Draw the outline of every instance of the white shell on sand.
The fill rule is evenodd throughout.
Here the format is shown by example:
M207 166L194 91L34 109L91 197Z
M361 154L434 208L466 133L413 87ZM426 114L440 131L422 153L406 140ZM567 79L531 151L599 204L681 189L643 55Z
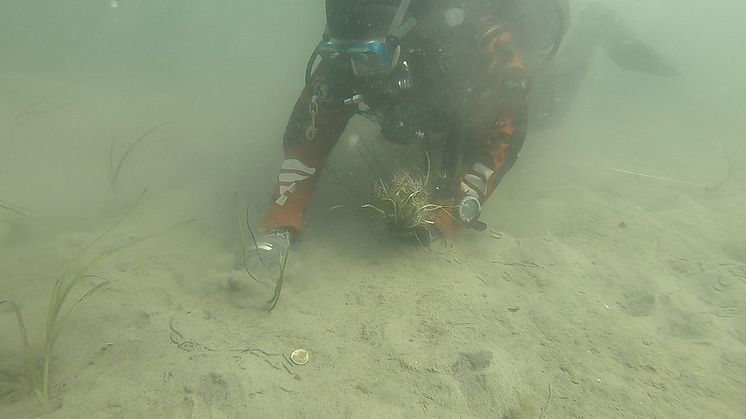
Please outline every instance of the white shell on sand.
M307 350L303 349L296 349L291 353L290 358L293 363L297 365L304 365L308 363L309 359L309 354Z

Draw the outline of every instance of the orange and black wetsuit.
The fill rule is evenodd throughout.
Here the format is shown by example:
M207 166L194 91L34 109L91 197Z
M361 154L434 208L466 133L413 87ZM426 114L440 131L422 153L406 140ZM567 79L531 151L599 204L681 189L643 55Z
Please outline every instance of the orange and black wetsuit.
M520 55L509 31L495 18L482 15L454 28L429 24L424 18L422 26L402 40L403 57L412 69L412 89L398 97L389 107L404 108L428 130L441 131L447 135L463 137L462 157L452 174L450 185L451 200L455 202L465 195L472 195L484 204L508 170L512 167L525 139L527 123L526 106L527 86ZM304 215L324 164L355 110L335 97L334 90L344 90L356 82L352 76L322 63L313 76L314 82L306 86L296 103L284 136L285 158L281 166L271 205L263 222L264 228L287 227L302 232L304 225ZM444 211L436 217L436 226L445 236L450 236L459 228L455 218ZM330 100L312 103L313 87L323 80L334 82ZM312 117L309 108L314 108L316 133L310 141L306 136Z

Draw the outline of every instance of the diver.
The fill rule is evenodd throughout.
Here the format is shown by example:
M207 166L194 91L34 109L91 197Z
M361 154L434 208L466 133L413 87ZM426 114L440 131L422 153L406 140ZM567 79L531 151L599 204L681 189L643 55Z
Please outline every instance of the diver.
M327 158L352 116L361 115L378 123L383 137L395 143L418 141L437 143L441 158L436 185L437 198L442 207L434 217L433 227L416 232L419 242L428 242L435 235L451 237L461 228L485 229L479 218L482 207L514 164L526 137L529 115L529 87L543 70L552 69L551 63L567 30L569 15L567 0L430 0L326 0L326 29L307 66L305 86L292 112L283 138L284 156L270 205L261 225L268 233L257 242L257 250L276 256L285 252L301 235L304 227L304 214ZM562 84L563 77L576 80L590 63L586 55L600 43L581 37L576 53L581 54L580 68L554 66L555 73L570 72L546 78L551 103L555 104L559 93L552 81ZM637 45L622 25L620 42L606 41L603 46ZM584 31L594 40L598 35ZM542 110L543 117L554 116ZM609 26L601 22L594 28Z
M326 0L327 28L307 69L307 83L294 108L283 139L285 153L270 207L263 221L263 227L271 232L259 242L259 248L268 251L277 246L285 249L300 236L304 226L304 214L325 161L350 119L356 115L363 115L380 123L382 137L394 142L422 141L440 132L445 139L443 157L447 174L440 187L441 201L449 204L435 216L434 231L421 231L425 242L433 232L450 238L462 225L480 228L479 215L481 208L516 159L526 136L528 83L519 52L508 29L510 23L501 21L496 8L487 2L383 0ZM314 72L310 68L317 53L322 60Z

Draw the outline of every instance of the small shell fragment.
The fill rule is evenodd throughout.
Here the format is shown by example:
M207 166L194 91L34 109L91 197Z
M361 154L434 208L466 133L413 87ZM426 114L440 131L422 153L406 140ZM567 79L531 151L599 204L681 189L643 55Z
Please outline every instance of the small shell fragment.
M309 354L307 350L303 349L295 349L290 355L290 359L294 364L299 365L304 365L308 363L309 359Z

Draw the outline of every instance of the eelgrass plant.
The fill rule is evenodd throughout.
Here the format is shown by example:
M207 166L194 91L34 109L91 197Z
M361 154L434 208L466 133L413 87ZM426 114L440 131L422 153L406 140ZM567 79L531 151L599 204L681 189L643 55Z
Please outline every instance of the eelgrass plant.
M67 104L62 104L54 106L46 106L46 110L44 105L48 105L51 100L61 95L66 91L76 85L77 81L74 81L44 97L43 98L32 103L25 108L14 117L13 122L15 124L20 124L25 118L50 113L63 107Z
M28 211L17 205L8 202L0 200L0 209L8 212L16 216L25 218L28 217Z
M408 237L413 236L419 240L415 231L433 225L436 211L443 209L443 206L432 203L432 195L430 191L430 160L427 156L428 169L424 176L407 169L399 169L388 182L381 179L374 184L374 195L377 201L376 205L370 204L363 205L364 208L372 208L386 220L393 235L399 237Z
M248 275L255 281L263 284L267 284L259 279L251 271L248 265L248 256L249 252L254 252L258 260L263 267L267 267L255 235L251 227L249 214L250 210L247 206L245 217L244 219L239 211L237 215L239 227L239 235L242 263ZM271 312L276 306L279 300L282 287L284 283L284 275L289 249L283 253L281 252L279 256L279 266L280 264L279 276L275 284L273 295L267 302L267 310ZM248 234L254 247L247 250L246 243L246 235Z
M23 348L27 375L37 397L43 405L48 406L49 402L49 377L53 351L57 339L72 315L82 304L89 297L109 283L90 271L104 259L124 249L167 231L194 221L193 219L182 222L166 229L125 243L86 257L88 251L123 221L144 195L145 189L133 204L108 228L76 253L66 265L62 273L53 285L47 310L47 316L45 324L44 341L42 354L43 358L41 381L38 380L38 372L34 371L27 331L21 312L16 304L7 300L0 303L8 303L13 307L18 321ZM70 305L68 302L71 292L83 279L99 279L99 283L91 287Z
M280 295L282 287L284 283L284 275L287 259L289 253L289 247L288 250L280 254L281 261L281 265L278 279L276 283L274 288L273 295L267 302L268 311L272 311L276 306L279 300Z
M247 205L245 216L243 219L240 210L237 213L239 232L239 241L241 256L241 260L245 270L250 277L255 281L261 283L265 283L258 279L251 271L248 265L248 261L247 256L249 251L246 246L246 234L248 234L251 238L254 250L258 249L258 243L250 224L249 217L250 208ZM263 266L266 266L260 252L255 253Z
M109 178L112 189L116 190L117 181L119 177L119 173L125 161L134 148L142 141L150 135L161 128L173 122L172 120L168 120L152 127L139 136L137 139L130 144L119 158L117 163L115 165L115 159L114 155L115 151L115 144L113 140L112 141L110 149L110 163Z

